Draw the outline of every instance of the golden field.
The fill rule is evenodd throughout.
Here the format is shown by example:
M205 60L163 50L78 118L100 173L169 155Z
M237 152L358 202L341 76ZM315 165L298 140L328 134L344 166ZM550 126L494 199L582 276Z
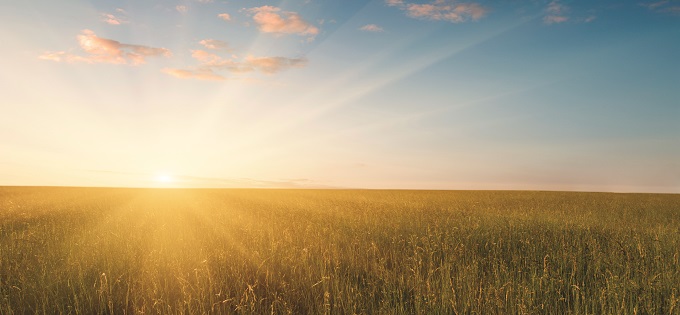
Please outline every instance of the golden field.
M52 188L0 187L0 314L427 314L680 314L680 195L555 192L316 190Z

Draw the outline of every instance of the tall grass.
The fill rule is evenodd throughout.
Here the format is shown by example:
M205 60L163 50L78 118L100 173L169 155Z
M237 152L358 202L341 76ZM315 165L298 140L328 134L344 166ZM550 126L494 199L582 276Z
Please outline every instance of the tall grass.
M0 187L0 314L111 314L200 313L349 314L680 314L680 195L532 192L293 190L226 190L43 188Z

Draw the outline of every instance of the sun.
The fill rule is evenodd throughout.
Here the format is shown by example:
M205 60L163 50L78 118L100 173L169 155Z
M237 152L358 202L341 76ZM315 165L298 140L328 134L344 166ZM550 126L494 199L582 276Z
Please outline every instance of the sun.
M154 178L155 181L159 183L170 183L174 181L174 178L170 175L166 173L159 173L161 174L157 174Z

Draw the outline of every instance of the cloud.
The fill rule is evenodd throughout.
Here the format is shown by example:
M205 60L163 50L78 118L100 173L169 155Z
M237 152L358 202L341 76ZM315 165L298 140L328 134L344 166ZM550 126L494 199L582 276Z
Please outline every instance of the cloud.
M39 59L48 60L59 62L64 62L73 63L77 62L94 63L93 61L85 57L80 56L76 55L70 54L64 51L60 51L54 52L47 51L42 54L38 57Z
M211 0L195 0L196 2L201 3L212 3L215 1Z
M188 7L183 5L178 5L175 8L178 12L182 13L186 13L188 11Z
M192 50L192 57L204 63L218 62L222 58L214 54L212 54L202 50Z
M40 59L62 62L108 63L117 64L130 64L137 65L145 63L147 57L156 57L160 56L167 57L171 56L171 52L167 49L163 48L157 48L139 45L124 44L117 41L96 36L94 32L86 29L81 32L77 37L80 47L86 54L85 56L76 55L62 51L56 52L46 52L39 56Z
M383 28L375 24L369 24L362 26L359 30L371 32L383 32L384 30Z
M307 60L303 58L269 57L260 57L248 56L244 59L240 60L235 56L224 58L212 53L201 50L192 50L192 57L198 61L200 65L187 69L172 69L170 68L162 70L167 74L171 75L178 78L187 79L218 80L225 80L225 77L217 73L221 71L236 74L240 74L252 72L259 72L267 74L274 74L292 68L298 68L303 67L307 64Z
M543 19L544 23L549 24L553 24L562 23L568 21L569 18L564 16L560 16L550 15L549 16L545 16Z
M186 79L193 79L206 80L219 81L226 80L226 78L220 75L216 74L210 69L178 69L166 68L161 71L177 78Z
M221 13L223 14L218 14L218 16L221 20L222 19L226 21L230 21L231 20L231 16L230 15L226 13Z
M108 24L113 25L119 25L124 24L129 22L123 17L108 13L101 13L102 21L103 21ZM120 12L124 14L124 11L118 11ZM116 11L121 10L120 8Z
M662 12L665 13L671 14L673 15L680 16L680 6L671 6L673 7L668 7L663 9Z
M208 49L215 50L232 51L232 50L228 43L223 41L212 39L204 39L206 40L201 40L199 43Z
M253 14L253 21L258 24L260 31L264 33L305 35L312 39L319 33L319 29L315 26L303 20L299 14L294 12L281 12L281 9L273 6L262 6L245 10L249 13Z
M569 8L555 0L550 2L545 10L546 15L544 16L543 20L545 24L553 24L562 23L567 21L570 19L567 15Z
M642 3L641 5L648 8L650 10L658 13L662 13L680 16L680 5L676 5L680 1L673 1L663 0L665 1L660 1L648 3ZM676 4L671 4L675 2Z
M404 1L402 0L387 0L385 1L388 6L399 6L404 5Z
M651 10L654 10L660 7L664 6L670 2L666 0L665 1L661 1L649 3L645 3L641 5L645 6Z
M585 23L589 23L595 20L597 17L593 15L587 17L583 20Z
M244 64L262 72L270 74L282 71L291 68L298 68L303 67L307 64L307 60L304 58L296 58L274 57L256 57L248 56L245 61Z
M407 16L413 18L440 21L446 21L454 23L460 23L470 21L476 21L487 15L487 9L476 3L459 3L452 0L436 0L431 3L422 4L418 3L406 3L402 0L386 0L387 6L395 6L405 11Z

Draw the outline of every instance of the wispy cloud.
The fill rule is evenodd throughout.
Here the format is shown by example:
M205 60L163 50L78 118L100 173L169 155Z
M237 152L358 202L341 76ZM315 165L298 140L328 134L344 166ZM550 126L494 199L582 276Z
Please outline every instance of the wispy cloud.
M192 50L192 57L203 63L207 64L219 62L223 59L222 58L214 54L201 50Z
M383 28L375 24L367 24L358 29L360 30L370 32L383 32L384 30Z
M118 15L109 13L102 13L101 16L102 21L110 25L119 25L128 23L127 19L125 16L125 11L121 9L117 9Z
M52 52L46 52L39 56L40 59L62 62L108 63L117 64L130 64L137 65L145 63L147 57L156 57L160 56L167 57L171 56L170 50L163 48L158 48L146 46L126 44L114 40L98 37L93 31L85 29L77 37L80 47L85 53L85 55L75 55L64 51Z
M191 56L200 63L192 68L180 69L169 68L162 70L167 74L184 79L219 80L227 80L226 76L219 73L232 74L242 74L252 72L258 72L266 74L274 74L292 68L299 68L304 67L307 63L307 58L266 57L247 56L243 58L233 55L225 57L203 50L191 50ZM224 42L212 40L203 40L200 43L207 48L214 47L221 47L227 45ZM227 51L224 49L216 49L218 50Z
M228 21L232 20L231 19L231 18L230 14L226 13L220 13L222 14L218 14L218 17L223 20Z
M188 7L184 5L178 5L175 7L176 11L177 11L181 13L185 13L188 12Z
M567 13L569 12L569 8L555 0L550 2L545 10L545 15L543 19L544 23L549 24L554 24L561 23L565 22L569 20Z
M198 43L208 49L215 50L231 51L232 49L228 43L223 41L212 39L204 39L206 40L202 40Z
M226 80L226 78L213 72L212 70L208 69L180 69L166 68L161 71L177 78L185 79L189 79L210 80L217 81Z
M255 70L265 73L271 74L275 73L292 68L297 68L304 67L307 63L307 59L303 58L270 57L258 57L248 56L243 64L247 67L250 67Z
M248 56L245 60L241 61L231 60L212 60L191 68L185 69L167 68L162 71L165 73L181 79L221 80L227 80L226 76L216 73L219 71L235 74L247 73L257 71L268 74L273 74L290 68L299 67L303 67L307 64L307 59L301 58L269 57L258 57Z
M645 3L640 4L645 7L654 12L661 13L670 14L680 16L680 1L673 1L663 0L665 1L660 1Z
M407 16L413 18L438 21L446 21L454 23L460 23L470 21L477 21L486 15L488 10L479 4L475 3L461 3L450 0L436 0L433 2L424 4L418 3L407 3L402 0L386 0L387 6L394 6L398 7L406 12Z
M668 4L670 2L667 0L663 0L665 1L660 1L648 3L647 3L640 4L650 9L651 10L655 10Z
M309 39L312 39L319 34L319 29L315 26L305 21L298 13L292 12L282 12L280 8L271 6L262 6L244 10L253 15L253 20L258 26L260 31L264 33L285 34L293 34L305 36L309 36Z
M664 13L672 14L678 16L680 16L680 6L672 6L668 7L661 11Z
M594 15L590 15L592 16L589 16L582 20L584 21L582 22L589 23L593 21L596 20L597 17Z

